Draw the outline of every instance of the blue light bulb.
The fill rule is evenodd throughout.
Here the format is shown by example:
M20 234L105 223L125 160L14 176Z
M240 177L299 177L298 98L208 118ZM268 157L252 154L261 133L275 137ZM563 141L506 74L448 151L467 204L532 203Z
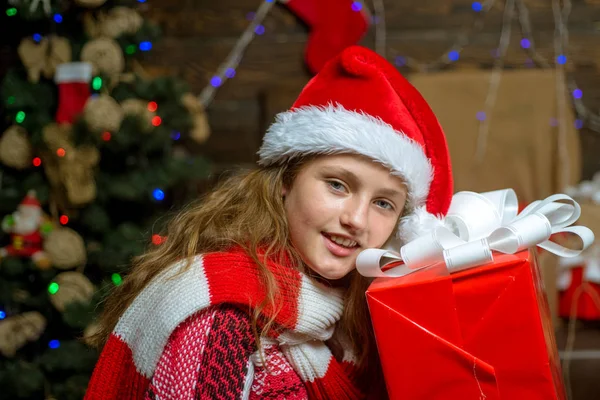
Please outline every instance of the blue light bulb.
M455 50L448 52L448 57L450 61L457 61L459 58L459 52Z
M158 200L156 201L161 201L163 200L165 196L164 192L160 189L156 188L158 189L154 189L153 194L154 199Z
M144 41L139 43L139 49L142 51L148 51L152 49L152 43L149 41Z

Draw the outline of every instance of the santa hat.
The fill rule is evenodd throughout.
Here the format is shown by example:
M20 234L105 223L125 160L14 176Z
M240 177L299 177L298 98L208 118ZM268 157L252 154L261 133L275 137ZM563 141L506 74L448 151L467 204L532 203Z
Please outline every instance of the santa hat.
M36 192L32 190L31 189L20 203L20 206L23 207L41 208L41 204L38 200L36 194Z
M445 136L433 112L421 95L395 68L379 55L364 47L354 46L347 48L328 63L305 87L289 111L278 114L275 121L265 135L259 154L259 165L280 164L303 155L352 153L363 155L383 164L404 180L408 188L408 215L402 218L397 236L405 242L429 231L448 211L453 191L451 165Z

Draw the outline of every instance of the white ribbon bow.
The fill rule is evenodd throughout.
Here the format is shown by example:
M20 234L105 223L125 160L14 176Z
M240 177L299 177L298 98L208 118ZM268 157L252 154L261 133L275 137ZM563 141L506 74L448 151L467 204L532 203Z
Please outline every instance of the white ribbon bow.
M576 257L594 241L594 234L589 228L582 226L569 226L579 218L581 211L579 204L570 197L564 194L551 195L542 201L534 201L518 215L518 202L516 194L511 188L497 191L481 193L464 191L454 194L447 216L443 220L444 224L434 229L429 233L403 245L399 252L380 249L368 249L361 252L356 261L358 272L367 277L399 277L437 263L445 263L449 271L453 272L493 262L493 251L508 254L512 254L536 246L562 257ZM554 233L570 233L579 236L583 243L582 249L577 250L570 249L548 240ZM384 272L380 269L388 264L403 263Z

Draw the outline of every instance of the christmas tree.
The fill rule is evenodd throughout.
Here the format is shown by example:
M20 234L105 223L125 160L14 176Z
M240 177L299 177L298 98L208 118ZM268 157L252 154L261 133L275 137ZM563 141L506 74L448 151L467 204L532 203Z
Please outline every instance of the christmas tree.
M86 344L86 338L94 332L95 318L101 310L102 300L114 285L120 284L132 258L149 246L158 245L167 238L160 236L162 216L194 195L194 183L208 176L209 166L202 157L191 155L186 144L203 142L209 133L203 107L183 83L171 77L149 79L139 61L158 37L157 29L142 18L139 7L147 6L143 1L121 2L108 0L10 0L0 22L12 36L22 33L16 43L17 63L4 75L0 89L0 218L3 224L0 239L0 383L3 399L81 399L98 356L97 351Z

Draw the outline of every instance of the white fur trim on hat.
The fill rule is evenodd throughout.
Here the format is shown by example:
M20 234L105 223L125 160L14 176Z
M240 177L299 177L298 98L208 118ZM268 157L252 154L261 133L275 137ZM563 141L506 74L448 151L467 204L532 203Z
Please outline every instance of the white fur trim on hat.
M389 238L382 248L398 252L403 245L419 237L431 233L437 226L445 226L444 217L434 215L428 212L424 206L413 210L406 216L400 220L396 234Z
M350 111L340 106L329 105L324 107L310 106L296 109L278 114L275 123L268 129L259 152L259 165L269 165L279 163L302 155L351 153L360 154L379 162L391 169L393 174L401 177L408 185L408 202L413 207L419 207L425 203L433 177L433 167L419 144L380 119L363 113Z
M437 216L430 213L423 207L418 207L408 215L402 218L399 224L398 236L403 244L429 233L434 229L440 226L446 226L444 222L444 217Z

